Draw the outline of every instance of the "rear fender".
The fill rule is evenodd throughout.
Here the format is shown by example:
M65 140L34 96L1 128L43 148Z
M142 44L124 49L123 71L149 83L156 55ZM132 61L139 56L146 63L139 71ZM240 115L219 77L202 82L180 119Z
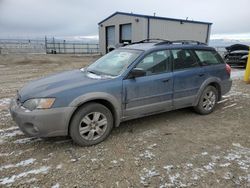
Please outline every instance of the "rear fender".
M220 94L221 84L221 80L217 78L213 77L211 77L204 81L200 88L198 92L195 100L193 104L193 106L197 106L199 102L199 100L205 88L212 83L214 83L218 84L219 88L219 92ZM221 97L219 95L219 101Z

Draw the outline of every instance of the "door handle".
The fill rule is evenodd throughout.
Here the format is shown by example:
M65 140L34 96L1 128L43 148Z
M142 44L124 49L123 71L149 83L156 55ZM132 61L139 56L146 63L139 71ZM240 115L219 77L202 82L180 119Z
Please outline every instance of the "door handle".
M198 75L200 76L198 77L202 77L206 74L202 73Z
M168 82L169 82L170 79L165 79L161 81L165 83Z

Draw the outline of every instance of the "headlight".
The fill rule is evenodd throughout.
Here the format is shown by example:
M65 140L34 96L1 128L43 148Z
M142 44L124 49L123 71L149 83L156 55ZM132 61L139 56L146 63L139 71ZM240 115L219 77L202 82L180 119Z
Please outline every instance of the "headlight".
M24 102L22 106L25 108L29 109L27 110L42 109L47 109L51 108L55 100L55 98L40 98L36 99L30 99Z

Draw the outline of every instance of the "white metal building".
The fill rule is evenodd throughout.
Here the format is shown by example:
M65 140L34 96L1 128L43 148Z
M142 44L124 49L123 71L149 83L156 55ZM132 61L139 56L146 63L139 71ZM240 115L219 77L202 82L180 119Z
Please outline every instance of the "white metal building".
M110 16L102 21L98 23L99 27L99 41L100 53L104 54L112 50L118 46L123 43L128 43L135 42L146 39L156 39L156 38L168 40L194 40L206 43L208 43L210 35L211 27L212 23L197 21L186 20L152 16L120 12L116 12Z

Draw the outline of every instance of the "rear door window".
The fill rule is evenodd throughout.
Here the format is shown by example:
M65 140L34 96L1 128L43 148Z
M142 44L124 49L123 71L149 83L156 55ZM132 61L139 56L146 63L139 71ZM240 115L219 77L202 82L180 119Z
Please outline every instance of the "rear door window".
M191 68L198 67L200 66L196 58L195 57L194 53L190 50L180 49L176 49L178 50L172 50L173 60L173 62L174 70L178 70Z
M222 61L221 58L217 52L213 51L197 50L195 50L195 53L197 56L202 65L209 65L220 64L224 62Z

